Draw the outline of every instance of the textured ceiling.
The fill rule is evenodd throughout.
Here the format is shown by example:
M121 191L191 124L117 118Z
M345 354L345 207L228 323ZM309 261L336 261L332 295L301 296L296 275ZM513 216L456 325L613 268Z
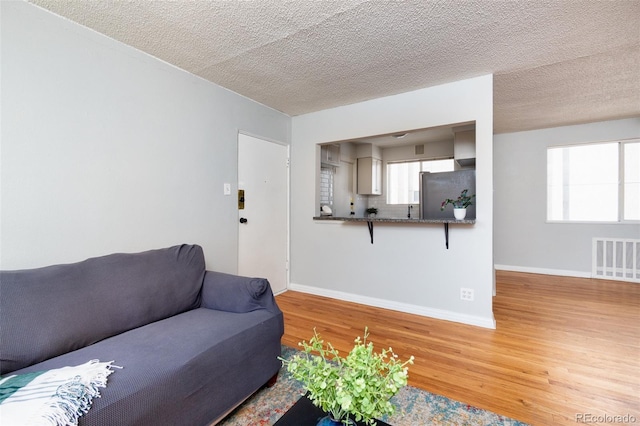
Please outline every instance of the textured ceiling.
M399 1L353 0L232 0L158 1L136 0L29 0L36 4L238 93L293 116L486 74L494 72L494 130L499 133L634 116L640 116L640 1L502 0Z

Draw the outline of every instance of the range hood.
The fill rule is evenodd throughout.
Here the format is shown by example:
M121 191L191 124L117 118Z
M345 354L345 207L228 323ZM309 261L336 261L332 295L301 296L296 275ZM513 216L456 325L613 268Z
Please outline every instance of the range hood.
M475 167L476 159L474 158L463 158L465 159L460 158L462 159L458 159L454 160L458 163L459 166L466 168L469 167L467 168Z
M475 139L475 124L455 127L452 129L454 133L454 160L462 167L475 167L476 148Z

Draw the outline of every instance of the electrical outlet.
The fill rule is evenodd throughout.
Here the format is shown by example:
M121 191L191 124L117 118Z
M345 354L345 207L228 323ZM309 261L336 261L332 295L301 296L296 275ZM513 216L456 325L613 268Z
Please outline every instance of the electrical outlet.
M461 300L469 301L473 301L474 299L474 290L469 288L461 288L460 291L460 296Z

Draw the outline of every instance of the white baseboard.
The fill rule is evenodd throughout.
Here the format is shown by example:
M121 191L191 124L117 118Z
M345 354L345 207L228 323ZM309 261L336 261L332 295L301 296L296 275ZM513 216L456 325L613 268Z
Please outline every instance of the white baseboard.
M495 264L494 266L495 270L499 270L516 272L531 273L547 275L552 275L573 277L584 278L591 278L591 272L578 271L566 270L550 269L546 268L524 267L520 266L504 265Z
M467 315L455 312L425 307L382 299L348 293L334 290L330 290L293 283L289 283L288 289L305 293L371 306L428 317L437 319L450 321L492 329L496 329L496 323L494 318L489 319L482 317Z

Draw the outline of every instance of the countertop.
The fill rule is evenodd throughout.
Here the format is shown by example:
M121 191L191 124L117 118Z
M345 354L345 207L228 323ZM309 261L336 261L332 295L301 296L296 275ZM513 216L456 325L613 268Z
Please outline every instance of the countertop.
M456 220L455 218L447 219L430 219L408 218L396 218L374 217L361 217L349 216L345 217L327 216L317 216L312 218L313 220L322 221L338 221L361 222L388 223L426 224L456 223L463 224L475 224L477 219L470 219Z

